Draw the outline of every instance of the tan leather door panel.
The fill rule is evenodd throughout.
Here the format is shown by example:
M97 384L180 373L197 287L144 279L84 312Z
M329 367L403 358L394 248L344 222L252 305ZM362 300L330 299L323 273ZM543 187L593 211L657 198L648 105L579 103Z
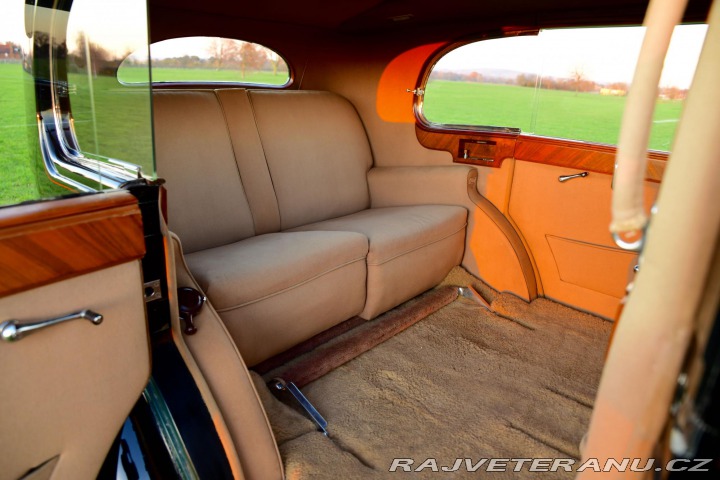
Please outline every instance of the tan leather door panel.
M637 263L637 255L626 252L616 247L609 233L612 175L591 172L586 176L559 183L558 176L577 174L583 171L570 168L516 160L509 206L509 214L521 232L531 251L537 266L545 296L608 318L614 318L628 281L631 268ZM646 182L645 202L648 210L656 194L658 183Z
M18 478L41 471L55 478L91 478L96 475L119 429L144 388L150 373L149 349L140 263L144 245L140 213L134 198L126 191L0 209L0 314L0 322L16 321L18 326L68 315L88 309L103 316L98 325L85 318L71 320L32 331L13 341L0 340L0 363L3 367L0 388L0 478ZM6 324L5 337L11 333Z

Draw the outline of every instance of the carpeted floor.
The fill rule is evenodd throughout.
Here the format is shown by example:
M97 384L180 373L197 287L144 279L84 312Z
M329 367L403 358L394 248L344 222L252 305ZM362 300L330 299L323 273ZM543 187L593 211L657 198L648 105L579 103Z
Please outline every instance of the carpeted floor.
M451 466L457 458L578 458L578 446L588 424L612 323L541 298L528 304L514 296L495 292L458 267L449 274L442 285L473 285L490 303L495 314L462 297L385 342L304 387L303 391L328 421L329 438L322 436L304 416L272 397L259 376L254 376L283 457L288 479L321 478L385 478L402 474L388 472L394 458L413 458L415 468L428 458L436 459L438 467ZM411 477L479 478L485 472L469 472L463 467L456 472L434 473L428 468ZM518 472L492 473L492 478L528 478L538 474L525 470ZM572 478L572 472L551 473L552 478Z

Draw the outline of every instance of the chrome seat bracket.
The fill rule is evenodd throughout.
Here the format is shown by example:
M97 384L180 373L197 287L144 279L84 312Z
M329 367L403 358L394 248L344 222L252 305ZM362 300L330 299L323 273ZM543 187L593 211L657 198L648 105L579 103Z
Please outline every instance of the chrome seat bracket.
M268 383L272 391L277 392L289 392L296 401L311 418L325 436L328 436L327 426L327 422L307 398L293 382L286 382L280 378L275 378Z

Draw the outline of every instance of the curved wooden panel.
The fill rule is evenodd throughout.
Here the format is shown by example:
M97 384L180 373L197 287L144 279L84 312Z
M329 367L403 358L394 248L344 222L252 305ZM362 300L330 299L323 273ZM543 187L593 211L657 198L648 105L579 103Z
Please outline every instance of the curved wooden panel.
M452 153L454 162L494 168L500 168L504 159L512 157L519 160L571 168L612 175L617 147L578 141L504 133L480 132L471 130L451 129L432 129L416 123L416 135L421 145L430 149L446 151ZM668 157L668 153L649 151L646 181L661 182ZM480 144L479 155L473 155L473 144ZM466 150L469 158L464 158ZM482 146L487 144L493 148Z
M143 257L145 246L141 215L135 197L124 190L10 207L0 209L0 297L123 263Z

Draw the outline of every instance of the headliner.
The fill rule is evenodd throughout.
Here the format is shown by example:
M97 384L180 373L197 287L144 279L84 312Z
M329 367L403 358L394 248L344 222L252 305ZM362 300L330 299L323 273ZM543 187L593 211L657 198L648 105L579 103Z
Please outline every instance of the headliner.
M647 0L331 0L277 0L249 2L245 0L149 0L151 42L186 36L222 36L260 43L278 52L296 69L301 69L312 59L324 54L334 62L350 59L357 64L372 61L387 62L400 53L421 45L444 44L501 35L509 30L520 31L551 27L604 25L641 24L647 7ZM702 22L706 19L711 0L690 0L684 21Z
M426 27L434 25L463 24L479 21L485 23L494 19L501 24L507 24L516 19L527 25L539 26L595 18L611 23L630 21L639 22L647 6L647 0L493 0L353 0L349 1L305 0L274 0L263 2L252 2L233 0L150 0L150 5L158 11L168 9L231 17L241 20L290 25L340 32L361 32L404 29L420 26ZM709 0L690 0L689 19L703 20L709 6Z

